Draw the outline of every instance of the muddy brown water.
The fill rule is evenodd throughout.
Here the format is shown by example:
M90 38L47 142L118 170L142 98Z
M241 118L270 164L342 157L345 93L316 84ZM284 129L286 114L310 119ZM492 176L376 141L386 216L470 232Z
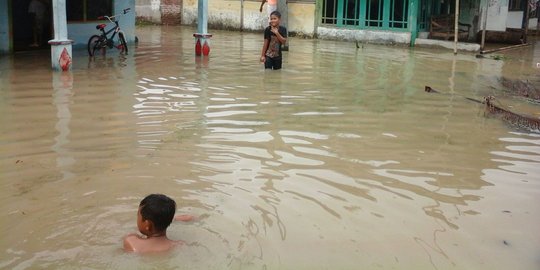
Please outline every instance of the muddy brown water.
M540 77L540 45L505 53L502 60L436 50L370 45L357 49L353 43L292 38L282 71L264 71L258 60L262 43L262 34L212 31L211 57L204 59L194 57L193 27L143 27L136 29L140 42L126 57L113 52L89 60L84 50L74 50L74 70L68 74L51 72L48 52L20 53L0 58L0 220L2 226L0 268L7 269L472 269L540 269L540 133L513 127L494 117L486 117L482 106L462 98L493 95L533 114L539 112L527 102L504 94L500 78L526 79ZM166 193L178 202L178 213L189 213L200 217L194 223L173 223L167 232L170 238L184 240L186 245L165 254L142 256L122 252L121 237L136 230L137 203L148 193ZM425 84L445 93L425 93Z

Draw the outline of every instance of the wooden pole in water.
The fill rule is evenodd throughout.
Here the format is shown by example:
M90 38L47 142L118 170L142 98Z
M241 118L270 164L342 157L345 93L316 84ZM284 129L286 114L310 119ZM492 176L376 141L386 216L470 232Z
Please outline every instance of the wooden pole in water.
M457 52L458 39L459 29L459 5L460 1L458 0L456 0L455 3L455 14L454 33L454 53L456 56Z
M527 38L528 32L529 21L530 5L528 0L526 2L526 7L524 12L525 12L524 16L525 20L524 22L523 39L523 43L526 44L527 44L528 40L528 36Z
M241 0L240 3L241 3L241 7L240 22L240 31L243 31L244 19L244 0Z
M485 42L486 31L487 23L487 17L489 5L489 2L486 0L486 6L484 7L483 14L483 21L481 41L481 46L480 48L482 52L484 50Z
M481 50L481 54L486 54L495 52L500 51L512 49L519 48L527 46L528 46L532 45L527 43L525 44L519 44L515 45L507 46L504 47L487 50Z

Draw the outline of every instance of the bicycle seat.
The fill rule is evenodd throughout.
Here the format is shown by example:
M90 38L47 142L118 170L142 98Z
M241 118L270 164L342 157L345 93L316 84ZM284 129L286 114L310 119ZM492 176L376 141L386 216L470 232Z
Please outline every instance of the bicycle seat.
M106 24L100 24L96 26L97 31L98 30L101 30L105 28L106 26Z

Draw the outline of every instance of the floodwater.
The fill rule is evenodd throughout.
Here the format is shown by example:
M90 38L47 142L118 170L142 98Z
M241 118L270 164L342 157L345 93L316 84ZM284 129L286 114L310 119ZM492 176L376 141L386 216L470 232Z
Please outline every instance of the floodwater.
M535 80L540 76L540 45L506 52L496 59L429 49L366 45L356 49L355 43L291 38L281 71L265 71L259 61L263 34L213 31L210 57L203 59L194 57L193 27L143 27L136 29L140 41L126 57L113 52L89 60L84 49L75 51L73 72L57 73L50 71L49 52L26 52L0 58L0 213L2 233L0 244L0 269L424 269L540 269L540 133L510 125L499 118L485 115L483 105L464 99L491 96L539 118L538 107L524 99L510 96L500 83L501 77ZM186 241L184 246L164 254L142 256L122 252L122 236L136 231L136 212L139 201L148 193L166 193L178 202L178 214L193 214L199 218L191 223L174 222L167 231L170 238ZM424 93L426 84L443 93Z

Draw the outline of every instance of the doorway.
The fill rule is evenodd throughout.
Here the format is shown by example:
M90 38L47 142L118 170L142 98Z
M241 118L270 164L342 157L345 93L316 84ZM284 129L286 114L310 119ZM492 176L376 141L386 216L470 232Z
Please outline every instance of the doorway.
M50 47L47 42L53 37L52 8L52 0L38 0L44 8L44 17L43 21L40 25L41 27L37 29L41 31L41 38L39 43L34 40L34 27L32 17L29 12L29 7L31 0L11 0L11 10L13 41L13 49L16 53L18 51L41 50L49 49ZM33 44L38 43L40 44Z

